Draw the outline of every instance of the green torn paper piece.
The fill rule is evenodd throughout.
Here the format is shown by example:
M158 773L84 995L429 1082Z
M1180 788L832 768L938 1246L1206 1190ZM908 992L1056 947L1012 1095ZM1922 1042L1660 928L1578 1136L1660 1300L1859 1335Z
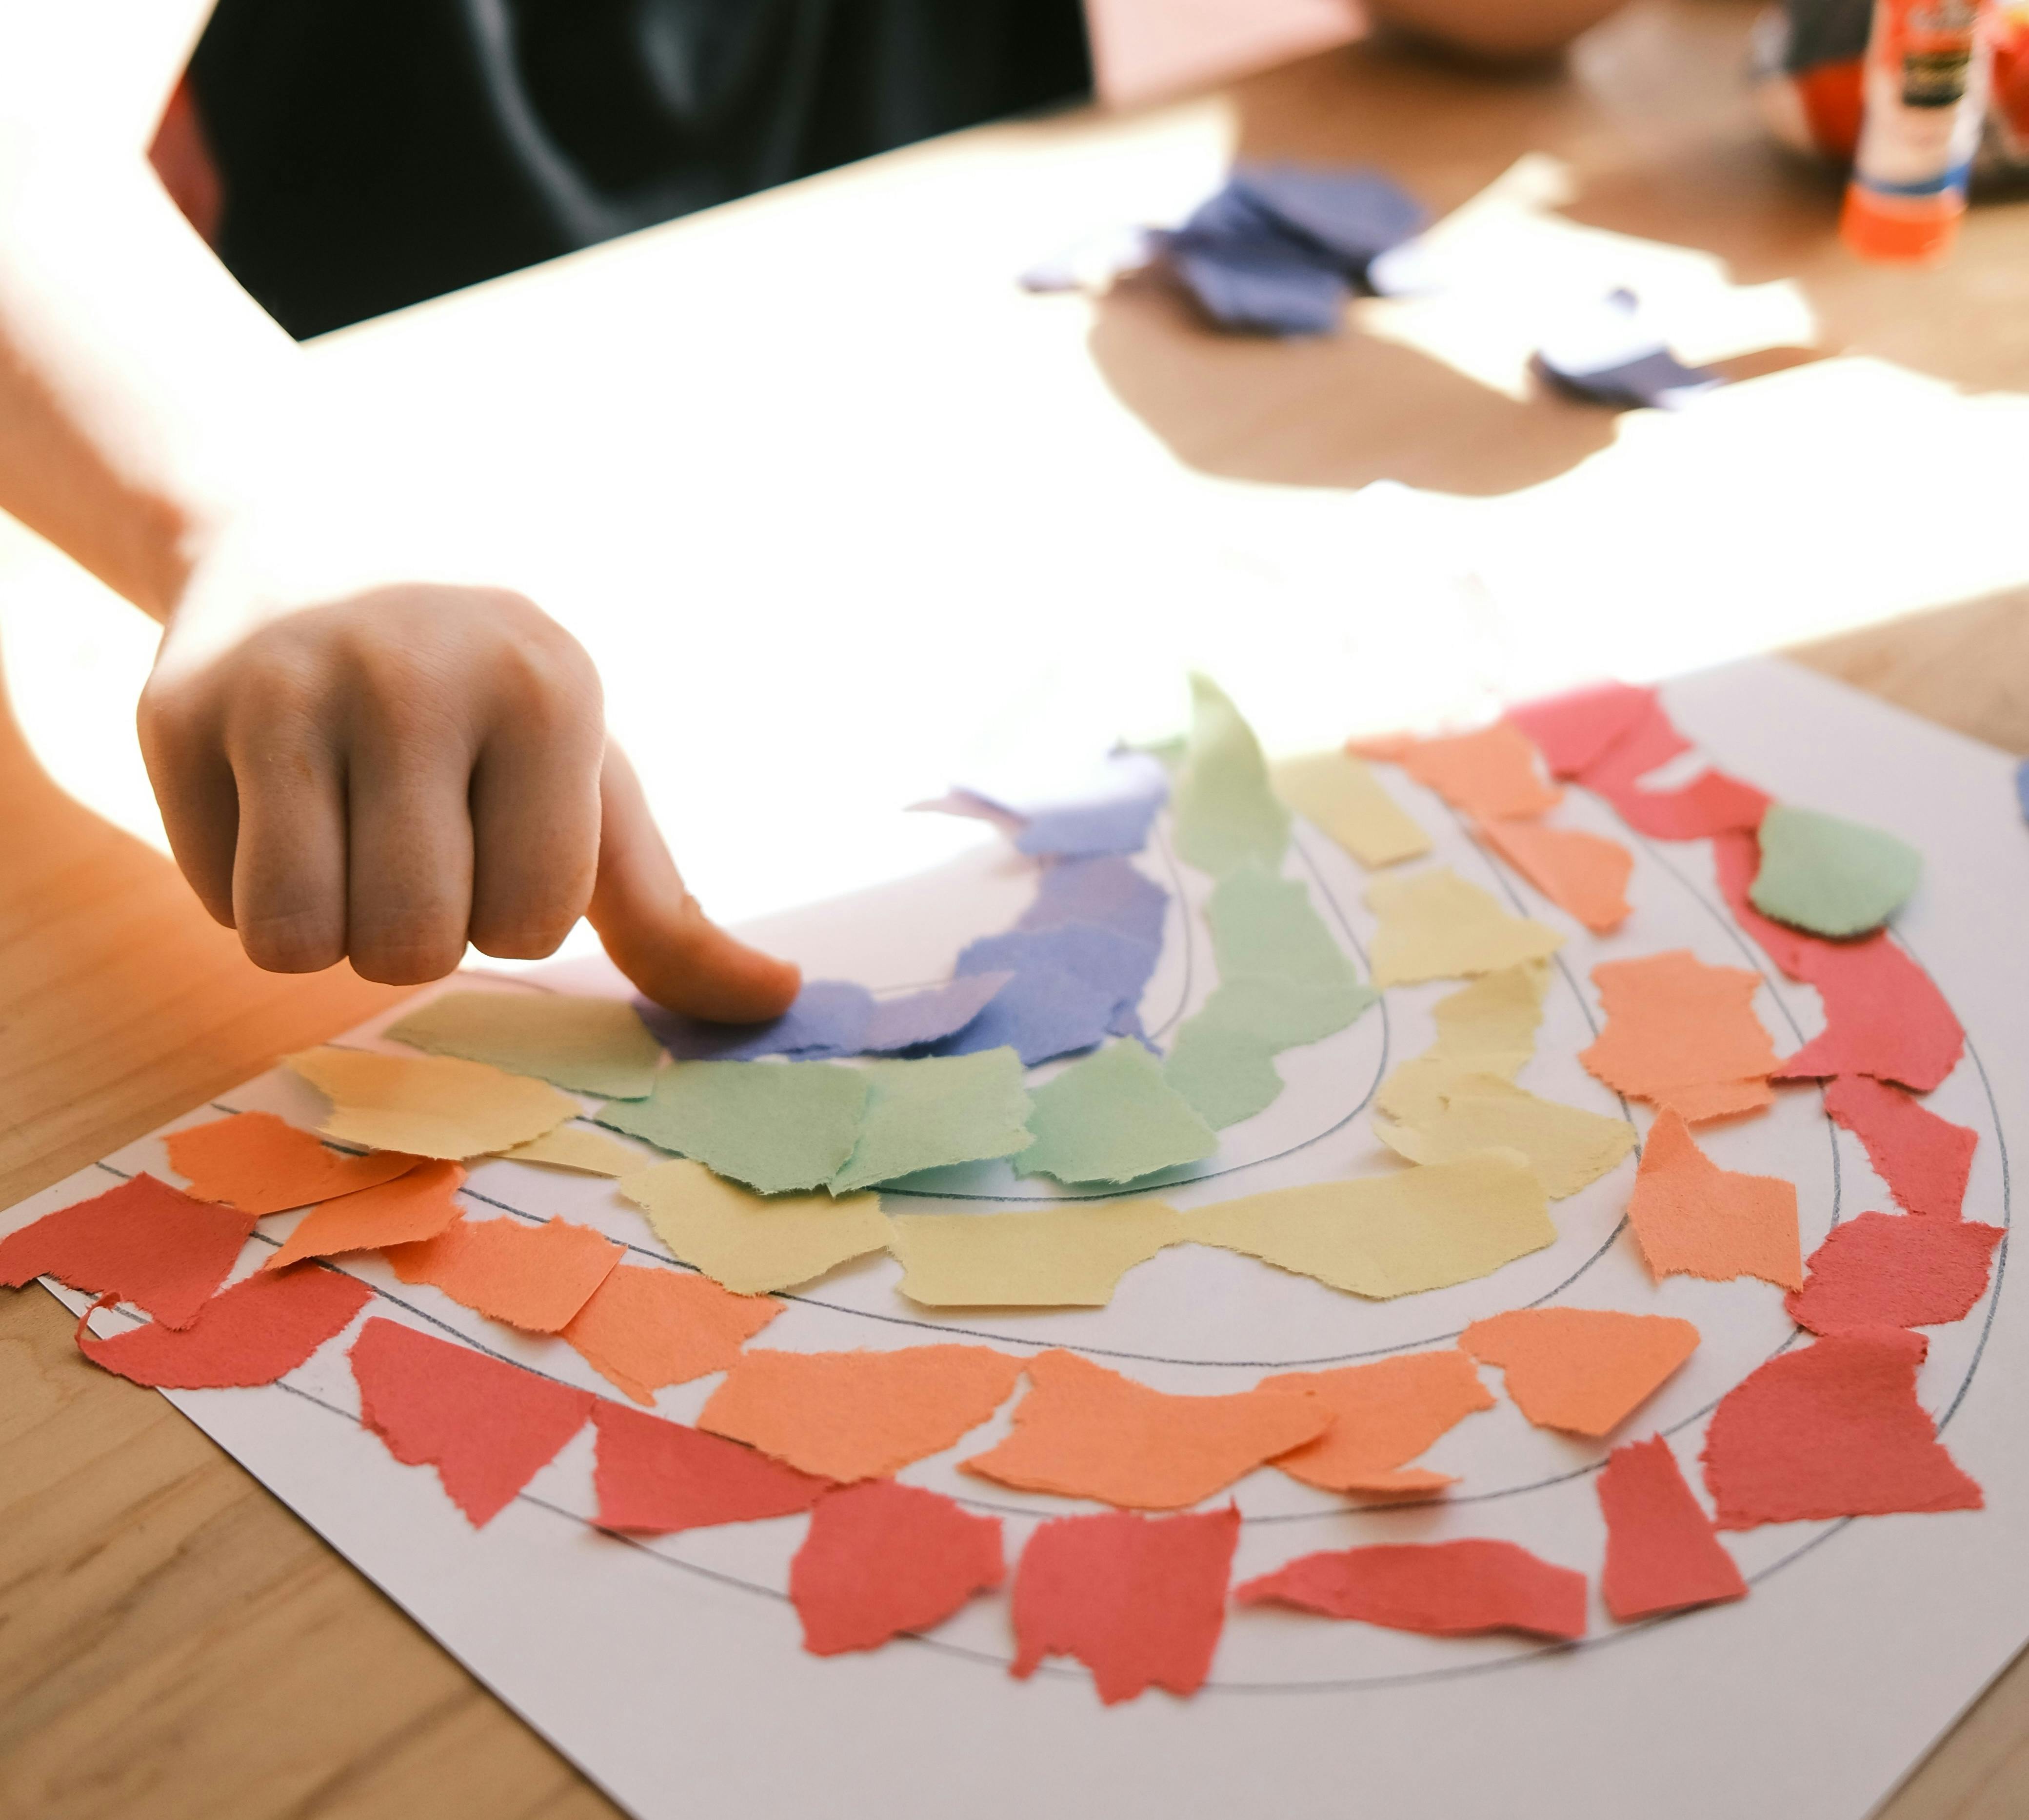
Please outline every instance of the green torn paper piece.
M1278 867L1289 838L1290 814L1270 789L1267 765L1253 733L1230 700L1207 678L1192 676L1193 720L1185 762L1173 796L1176 849L1189 864L1220 878L1252 860L1273 871Z
M833 1192L841 1194L932 1168L1007 1156L1029 1147L1033 1141L1026 1125L1031 1106L1021 1063L1014 1049L1003 1046L960 1057L873 1063L863 1071L869 1092L856 1148L830 1183Z
M546 1080L558 1086L611 1098L642 1099L651 1091L662 1052L630 1005L620 1000L556 994L504 991L448 991L410 1012L387 1030L386 1035L425 1052L481 1062L514 1074Z
M1048 1175L1065 1183L1126 1183L1177 1164L1201 1160L1217 1149L1217 1135L1183 1097L1165 1082L1160 1064L1138 1042L1115 1041L1070 1068L1035 1091L1029 1126L1037 1141L1014 1164L1019 1176Z
M1357 972L1313 908L1307 887L1301 882L1279 878L1248 864L1222 881L1207 902L1206 911L1222 981L1261 976L1330 987L1357 984Z
M854 1153L868 1094L867 1073L833 1063L699 1060L676 1064L660 1072L651 1096L642 1102L608 1102L595 1114L597 1122L704 1164L718 1175L747 1184L766 1195L827 1185Z
M1776 803L1768 808L1760 826L1760 864L1749 894L1755 908L1774 919L1831 938L1853 937L1875 930L1907 901L1920 881L1923 861L1914 848L1883 830L1812 810Z

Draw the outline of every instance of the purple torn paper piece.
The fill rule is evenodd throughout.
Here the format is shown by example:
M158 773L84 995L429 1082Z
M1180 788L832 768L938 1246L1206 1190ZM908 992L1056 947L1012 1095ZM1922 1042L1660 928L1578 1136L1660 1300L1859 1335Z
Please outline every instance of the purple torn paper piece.
M1059 860L1044 869L1036 897L1014 926L1019 930L1045 930L1075 922L1097 924L1157 951L1162 947L1169 894L1122 857L1107 856Z
M1286 240L1205 240L1188 230L1171 238L1167 251L1171 268L1207 315L1225 328L1284 336L1317 336L1333 333L1341 327L1352 292L1346 276L1314 253Z
M1230 176L1227 191L1244 201L1254 213L1310 242L1355 269L1421 232L1428 220L1427 210L1385 175L1370 169L1324 166L1277 162L1238 164Z
M867 1053L882 1053L898 1052L936 1043L963 1031L1016 976L1012 971L987 971L958 977L947 983L898 998L876 1001L862 1046Z
M1059 969L1111 994L1109 1008L1136 1005L1156 962L1155 950L1111 928L1084 922L1068 922L1044 930L1016 930L977 938L959 953L955 971L962 975L1006 969L1022 975L1038 967Z
M863 986L841 980L807 981L785 1014L764 1024L733 1025L709 1022L672 1012L638 996L632 1002L647 1026L674 1060L751 1060L775 1053L807 1059L824 1059L861 1053L876 1008L872 994Z
M1038 960L1018 973L960 1032L935 1046L934 1053L944 1055L967 1054L1004 1046L1013 1048L1026 1067L1097 1045L1107 1034L1119 1002L1110 986L1096 985L1057 965Z
M937 812L987 822L1011 841L1016 839L1026 828L1027 819L1022 814L990 797L967 789L955 786L941 797L909 804L909 812Z

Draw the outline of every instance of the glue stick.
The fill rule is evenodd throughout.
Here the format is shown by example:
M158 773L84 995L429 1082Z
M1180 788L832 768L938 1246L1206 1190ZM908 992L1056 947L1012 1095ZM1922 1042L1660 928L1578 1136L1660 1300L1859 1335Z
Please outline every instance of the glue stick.
M1968 177L1979 138L1987 94L1990 47L1984 27L1984 0L1876 0L1864 68L1864 122L1842 221L1842 236L1850 249L1866 258L1900 262L1938 259L1949 250L1965 207Z

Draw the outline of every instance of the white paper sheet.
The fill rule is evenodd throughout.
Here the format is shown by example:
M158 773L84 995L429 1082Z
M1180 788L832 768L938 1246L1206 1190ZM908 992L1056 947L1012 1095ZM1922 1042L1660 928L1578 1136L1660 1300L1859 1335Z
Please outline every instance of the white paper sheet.
M1447 1435L1426 1458L1464 1481L1443 1502L1359 1512L1269 1471L1243 1481L1237 1578L1319 1548L1468 1536L1506 1537L1594 1578L1591 1636L1572 1649L1509 1638L1435 1640L1262 1609L1232 1611L1207 1688L1189 1703L1158 1693L1109 1711L1074 1662L1012 1681L1005 1595L977 1601L927 1638L829 1662L804 1655L783 1590L803 1517L625 1542L593 1529L588 1430L489 1528L475 1535L426 1469L401 1467L362 1428L341 1340L273 1389L173 1394L176 1402L625 1807L644 1817L754 1811L944 1817L1401 1814L1512 1817L1760 1814L1855 1820L1878 1803L2029 1635L2029 1339L2003 1246L1989 1295L1964 1323L1934 1331L1920 1394L1988 1499L1983 1513L1770 1527L1727 1539L1753 1586L1745 1603L1628 1628L1612 1625L1595 1589L1604 1536L1593 1486L1606 1448L1531 1428L1508 1402ZM935 1317L900 1300L889 1259L848 1265L796 1298L764 1343L799 1348L903 1346L946 1335L1078 1348L1163 1390L1242 1389L1265 1372L1445 1342L1471 1319L1539 1300L1686 1315L1705 1336L1693 1358L1613 1439L1667 1433L1692 1482L1705 1412L1727 1388L1795 1335L1771 1286L1649 1280L1621 1223L1634 1164L1556 1207L1556 1245L1460 1288L1372 1305L1226 1253L1177 1247L1135 1271L1107 1310ZM2003 757L1777 661L1760 661L1671 685L1668 708L1714 760L1780 796L1889 826L1925 852L1927 882L1897 928L1968 1028L1968 1056L1929 1105L1980 1132L1967 1216L2009 1224L2008 1154L2029 1086L2029 847ZM1761 968L1760 1014L1785 1053L1821 1025L1816 994L1786 981L1737 933L1714 886L1706 845L1645 843L1575 792L1557 819L1623 837L1637 852L1630 923L1593 938L1478 849L1438 800L1392 772L1387 783L1438 839L1434 858L1568 932L1525 1086L1604 1112L1616 1103L1575 1061L1597 1019L1594 961L1687 946L1707 961ZM1427 1044L1442 983L1397 990L1348 1031L1281 1058L1288 1090L1170 1198L1191 1205L1283 1183L1389 1167L1362 1109L1384 1070ZM809 969L897 987L940 977L965 940L1013 920L1033 888L1029 864L992 844L940 872L759 927ZM1699 1134L1720 1164L1796 1181L1807 1254L1836 1220L1889 1202L1857 1141L1828 1124L1813 1088L1788 1087L1768 1116ZM601 1180L499 1161L473 1170L471 1211L568 1216L659 1255L647 1224ZM369 1259L346 1261L388 1298L368 1311L455 1332L605 1395L614 1394L562 1342L517 1337ZM1144 1012L1159 1038L1211 986L1198 878L1159 848L1144 863L1183 898ZM1006 1516L1011 1558L1038 1517L1089 1506L1005 1491L952 1469L1006 1428L1006 1411L959 1447L902 1475ZM1359 867L1300 826L1289 867L1356 953L1372 935ZM150 1137L0 1216L2 1233L165 1158ZM1050 1194L997 1164L951 1173L937 1186L959 1207ZM310 1123L315 1096L276 1073L176 1123L257 1106ZM665 1413L692 1416L716 1379L662 1393ZM558 983L614 982L578 963Z

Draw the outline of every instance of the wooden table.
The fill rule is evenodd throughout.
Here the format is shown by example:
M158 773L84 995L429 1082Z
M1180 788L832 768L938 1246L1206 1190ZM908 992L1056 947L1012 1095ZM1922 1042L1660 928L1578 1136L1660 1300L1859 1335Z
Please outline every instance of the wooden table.
M29 1292L0 1298L0 1816L522 1816L611 1814L610 1804L165 1401L85 1365L54 1300ZM1797 277L1838 347L1860 347L1972 387L2029 388L2029 221L2020 206L1976 214L1956 263L1938 275L1882 273L1847 262L1830 235L1831 194L1768 149L1736 82L1749 9L1734 0L1649 0L1582 45L1573 71L1497 80L1381 47L1321 58L1241 84L1232 93L1246 151L1370 158L1397 170L1437 207L1455 205L1530 148L1556 150L1582 175L1580 219L1723 253L1742 278ZM68 799L48 781L8 719L0 736L0 1205L41 1187L304 1044L333 1034L389 1000L343 970L306 979L260 975L204 916L165 861ZM1519 404L1359 338L1298 350L1213 340L1158 285L1130 284L1100 309L1089 345L1115 393L1193 466L1248 478L1346 485L1379 475L1495 493L1567 466L1612 434L1604 414L1546 398ZM2029 593L2013 594L1872 629L1801 652L1804 661L2008 750L2029 753ZM2020 1660L1883 1811L1893 1820L2010 1814L2029 1807L2029 1672ZM901 154L896 170L976 154L974 136ZM1070 143L1105 128L1074 119L1054 129ZM824 209L822 181L796 206Z

